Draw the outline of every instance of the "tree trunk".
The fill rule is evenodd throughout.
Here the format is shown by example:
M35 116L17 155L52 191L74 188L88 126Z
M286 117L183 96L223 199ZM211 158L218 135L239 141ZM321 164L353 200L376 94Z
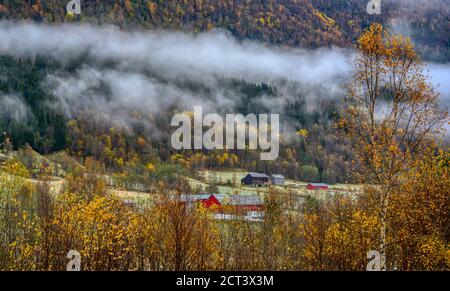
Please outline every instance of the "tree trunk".
M387 221L387 217L388 201L389 191L388 191L381 196L381 204L380 219L381 223L380 232L380 271L385 271L387 270L386 259L386 248L387 242L386 237Z

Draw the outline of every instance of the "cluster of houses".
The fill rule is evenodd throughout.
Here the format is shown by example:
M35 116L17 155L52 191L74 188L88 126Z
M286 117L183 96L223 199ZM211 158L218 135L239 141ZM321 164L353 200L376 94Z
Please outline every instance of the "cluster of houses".
M222 220L243 219L249 221L261 221L264 219L265 209L264 203L260 197L255 195L237 195L215 194L202 194L198 195L181 195L179 198L181 202L186 204L189 208L201 205L213 212L215 219ZM269 185L280 186L285 186L286 178L282 175L273 174L269 176L269 175L258 173L249 173L241 180L241 184L257 187L268 187ZM328 185L323 183L310 183L305 187L309 190L328 190Z
M279 186L285 186L286 178L282 175L276 174L268 175L260 173L249 173L241 180L241 184L244 185L256 187L266 187L270 185ZM305 187L309 190L329 190L329 185L322 183L310 183Z

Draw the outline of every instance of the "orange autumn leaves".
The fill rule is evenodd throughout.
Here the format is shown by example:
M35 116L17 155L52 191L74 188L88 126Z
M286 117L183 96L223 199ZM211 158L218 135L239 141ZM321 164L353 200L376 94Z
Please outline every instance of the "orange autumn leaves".
M443 118L436 109L437 98L421 73L421 65L409 41L399 36L390 36L378 25L374 25L359 39L360 53L356 63L353 83L349 90L350 101L339 124L354 144L355 158L360 180L364 185L362 193L344 189L320 199L300 197L275 192L266 196L266 219L260 224L240 220L220 221L212 219L212 213L200 207L189 209L184 205L170 199L174 192L163 184L159 189L160 198L150 202L129 203L108 193L105 182L99 179L94 162L87 160L87 173L66 175L67 188L56 196L43 181L42 185L30 183L28 170L19 162L12 159L4 164L0 172L0 270L65 270L68 250L77 250L82 255L82 270L365 270L368 251L382 248L387 259L386 270L449 270L449 228L450 160L448 149L436 147L436 134ZM390 101L389 114L380 117L378 107L386 100ZM233 156L226 154L216 157L226 164L233 162ZM298 132L304 139L308 132ZM198 164L204 159L200 155ZM150 163L147 168L152 171Z
M356 192L338 193L320 200L310 199L299 209L294 198L274 192L266 198L266 219L261 223L254 223L238 220L223 222L213 220L209 211L201 207L189 210L183 205L166 197L149 205L128 203L116 197L103 193L99 183L86 178L74 187L68 187L63 195L46 197L45 188L35 187L21 177L6 178L3 173L0 182L2 208L0 261L2 270L65 270L68 250L74 249L81 253L83 270L364 270L367 263L367 251L378 248L380 217L378 211L378 192L370 186L362 193ZM448 269L448 230L449 158L448 152L441 150L436 156L431 150L425 159L416 162L402 178L402 185L393 193L388 212L389 227L387 233L388 268L403 270L439 270Z
M396 226L395 219L397 214L393 207L401 213L406 211L394 203L401 199L418 199L414 196L403 195L414 189L405 189L404 185L419 186L410 182L411 171L420 171L420 164L435 156L431 149L435 149L443 129L443 125L448 121L448 113L439 109L439 95L435 93L424 71L424 65L416 53L410 40L400 35L392 35L379 24L373 24L358 40L358 53L354 63L352 79L347 88L348 96L342 110L342 117L338 125L353 144L355 156L355 176L361 183L372 185L368 189L378 201L376 211L379 217L379 250L382 256L382 262L387 262L382 268L396 267L398 263L397 254L398 249L417 249L419 243L415 241L399 247L397 237L390 237ZM420 268L419 265L426 269L426 265L415 261L413 263L401 260L403 267L407 269ZM422 228L420 235L409 233L405 237L423 240L429 239ZM422 200L422 204L409 205L413 211L426 208L428 202ZM438 194L448 198L448 189L436 189ZM445 246L433 240L433 244L425 244L426 246ZM442 229L434 239L438 239L443 236ZM445 176L435 178L441 183ZM443 206L443 210L448 215L448 209ZM423 251L430 253L429 247ZM421 192L411 192L417 195Z

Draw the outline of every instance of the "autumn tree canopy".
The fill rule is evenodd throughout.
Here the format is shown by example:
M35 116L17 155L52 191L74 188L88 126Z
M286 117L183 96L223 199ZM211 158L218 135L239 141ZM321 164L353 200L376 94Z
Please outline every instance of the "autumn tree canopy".
M429 148L435 146L444 125L447 120L447 113L439 110L439 96L434 90L424 72L424 65L417 54L410 40L404 36L391 34L379 24L374 24L358 38L358 54L355 60L352 75L352 79L348 87L348 95L343 110L343 117L338 124L353 142L356 156L355 164L358 169L359 179L362 183L375 184L376 192L379 196L379 207L381 235L381 252L385 255L386 247L386 234L387 214L391 194L402 182L401 178L403 173L410 168L415 161L422 158Z

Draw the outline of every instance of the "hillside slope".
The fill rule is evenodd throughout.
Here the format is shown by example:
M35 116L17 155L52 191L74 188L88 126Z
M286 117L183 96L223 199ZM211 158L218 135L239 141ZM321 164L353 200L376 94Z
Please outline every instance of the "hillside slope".
M342 33L332 20L319 13L308 0L262 1L230 0L174 1L157 1L131 0L119 1L114 0L98 1L82 1L82 14L77 20L65 15L65 1L24 1L6 0L0 7L0 19L31 19L38 22L55 23L74 21L89 22L99 24L116 24L122 27L131 27L142 26L146 28L181 29L191 31L205 31L214 28L223 28L229 30L238 38L254 39L274 43L296 46L322 46L330 44L344 44L342 40Z

